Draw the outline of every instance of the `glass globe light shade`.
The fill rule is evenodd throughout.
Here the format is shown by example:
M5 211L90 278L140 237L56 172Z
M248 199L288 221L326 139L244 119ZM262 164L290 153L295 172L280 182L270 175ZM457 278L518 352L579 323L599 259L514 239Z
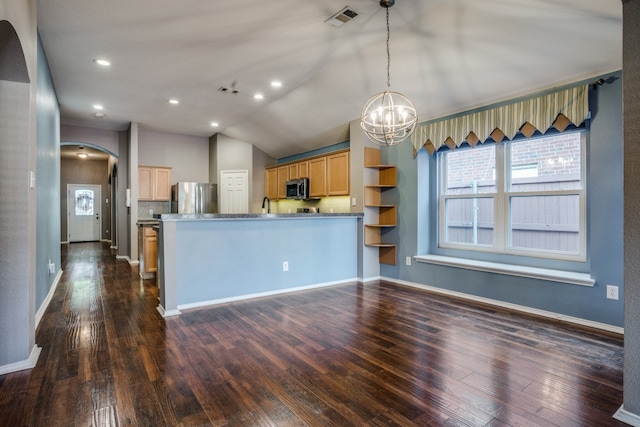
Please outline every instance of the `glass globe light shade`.
M371 97L364 105L361 116L361 126L371 141L382 146L390 146L398 144L412 135L415 130L417 122L417 113L415 108L411 101L400 93L387 90Z

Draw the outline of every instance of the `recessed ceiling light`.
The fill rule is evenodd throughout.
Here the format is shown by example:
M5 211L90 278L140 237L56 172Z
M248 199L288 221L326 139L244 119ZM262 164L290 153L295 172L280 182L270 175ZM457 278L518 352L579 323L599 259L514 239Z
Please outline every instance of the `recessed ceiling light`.
M100 112L98 112L94 114L94 117L99 118L101 118L105 117L105 114Z
M86 159L88 156L88 154L86 153L78 153L78 155L77 153L78 157L82 159Z
M99 59L94 59L94 62L99 65L106 67L110 66L112 64L107 60L97 58Z
M172 104L176 105L179 104L179 100L175 99L169 99L169 103Z
M262 94L258 93L257 92L254 96L254 99L259 100L261 100L265 97Z
M218 127L219 125L219 123L217 122L212 122L209 124L213 127Z
M94 106L93 104L93 108L96 110L103 110L104 108L103 106L99 104L95 104Z
M282 82L278 81L272 81L271 84L272 87L277 88L281 87L282 86Z

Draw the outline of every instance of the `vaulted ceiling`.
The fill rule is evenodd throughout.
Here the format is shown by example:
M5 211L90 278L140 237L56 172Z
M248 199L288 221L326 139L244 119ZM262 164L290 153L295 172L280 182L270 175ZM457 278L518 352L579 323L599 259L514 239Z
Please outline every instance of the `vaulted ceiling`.
M126 129L132 120L151 130L207 137L218 132L255 145L276 158L348 140L348 123L358 117L367 98L386 89L385 12L377 0L273 1L243 0L120 0L98 1L74 0L38 0L38 26L61 107L61 123L107 129ZM622 69L622 1L618 0L398 0L390 10L391 40L391 88L408 96L417 107L420 122L566 84ZM338 28L324 22L347 5L359 15ZM107 58L112 65L100 68L93 60ZM94 104L103 105L102 117L95 117ZM273 80L283 82L280 88L270 87ZM176 105L168 103L173 97L180 102ZM260 92L265 99L253 99Z

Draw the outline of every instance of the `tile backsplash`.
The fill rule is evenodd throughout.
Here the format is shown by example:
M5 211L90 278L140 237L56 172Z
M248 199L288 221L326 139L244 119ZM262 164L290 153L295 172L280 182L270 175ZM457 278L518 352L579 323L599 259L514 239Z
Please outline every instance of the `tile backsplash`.
M297 200L279 200L276 202L272 201L272 213L295 213L298 207L318 207L321 213L346 213L350 212L350 196L333 196L319 199L301 201Z
M156 201L138 201L138 218L143 219L153 218L153 214L157 214L170 213L170 202Z

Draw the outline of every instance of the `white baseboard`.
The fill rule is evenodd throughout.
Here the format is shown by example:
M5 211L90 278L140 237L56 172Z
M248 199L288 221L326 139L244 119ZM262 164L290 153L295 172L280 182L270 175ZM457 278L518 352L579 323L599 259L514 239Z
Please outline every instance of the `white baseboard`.
M61 241L61 244L67 244L70 242L66 241Z
M130 266L138 266L139 264L139 260L131 260L129 256L123 255L116 255L116 260L126 260Z
M635 427L640 427L640 416L629 412L623 409L623 404L616 412L613 416L613 418L620 421Z
M275 295L290 293L325 287L334 286L348 283L357 282L358 278L352 278L350 279L328 282L292 288L249 294L238 296L213 300L204 301L193 303L178 305L178 309L181 310L189 309L222 304L232 302L258 298Z
M165 311L164 307L162 305L158 305L156 309L160 314L163 318L175 316L176 316L182 313L178 310L171 310Z
M29 369L34 368L36 364L42 349L36 345L34 345L28 358L28 359L21 361L1 366L0 367L0 375L2 375L10 373Z
M37 312L35 318L35 324L36 330L50 302L57 287L63 273L64 272L60 269L57 274L48 293Z
M538 316L588 327L624 335L624 328L599 322L597 322L553 312L533 308L516 304L506 302L444 289L432 286L386 277L381 277L380 280L388 281L397 284L421 289L436 293L491 305Z

